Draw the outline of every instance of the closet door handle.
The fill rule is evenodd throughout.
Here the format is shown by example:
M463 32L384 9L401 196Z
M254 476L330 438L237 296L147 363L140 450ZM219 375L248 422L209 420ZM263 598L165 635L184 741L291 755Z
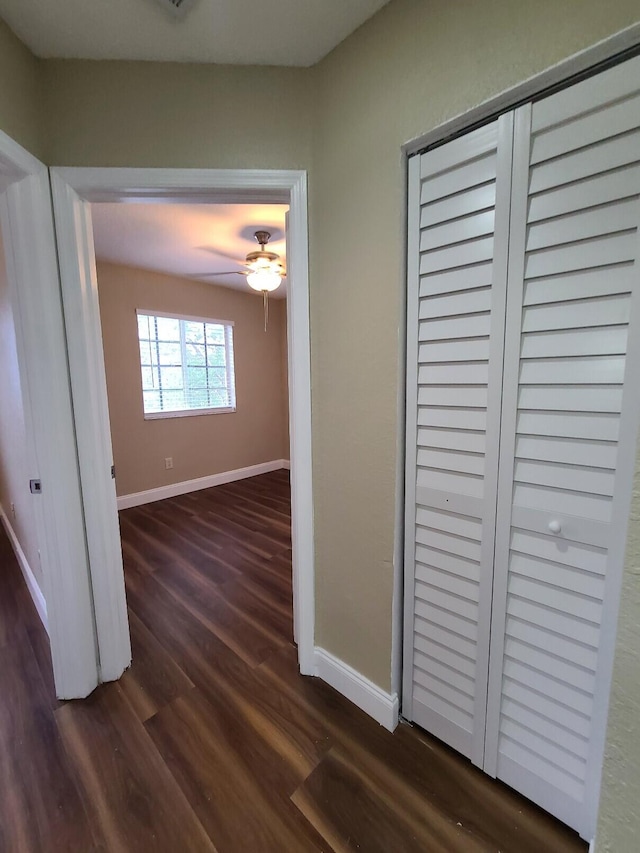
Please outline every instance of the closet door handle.
M551 520L548 525L549 531L554 534L559 534L562 528L560 522L556 520Z

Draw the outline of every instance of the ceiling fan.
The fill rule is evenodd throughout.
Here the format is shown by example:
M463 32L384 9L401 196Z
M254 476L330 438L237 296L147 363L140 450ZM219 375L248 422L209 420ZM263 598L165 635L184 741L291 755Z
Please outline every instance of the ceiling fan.
M271 233L265 230L258 230L253 234L261 249L247 254L245 261L237 261L245 267L245 270L239 270L205 273L199 273L197 277L216 277L233 274L245 275L250 288L263 293L265 328L266 332L268 321L268 293L277 289L286 273L284 266L280 260L279 255L266 249Z

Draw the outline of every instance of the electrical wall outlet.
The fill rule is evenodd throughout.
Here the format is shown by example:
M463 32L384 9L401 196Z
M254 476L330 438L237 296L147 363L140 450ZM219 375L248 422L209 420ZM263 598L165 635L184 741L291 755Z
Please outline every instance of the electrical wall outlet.
M173 468L173 458L171 457L166 457L165 460L165 470L169 470Z

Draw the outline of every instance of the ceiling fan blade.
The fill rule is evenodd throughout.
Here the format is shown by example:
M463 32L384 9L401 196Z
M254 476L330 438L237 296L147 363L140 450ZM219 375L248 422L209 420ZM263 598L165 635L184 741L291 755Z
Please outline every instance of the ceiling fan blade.
M231 271L213 272L200 272L192 273L189 275L198 277L199 276L209 277L212 276L224 276L234 274L242 275L246 275L246 273L236 270Z
M227 259L240 264L244 264L244 259L240 260L235 256L227 253L213 246L199 246L194 248L196 248Z

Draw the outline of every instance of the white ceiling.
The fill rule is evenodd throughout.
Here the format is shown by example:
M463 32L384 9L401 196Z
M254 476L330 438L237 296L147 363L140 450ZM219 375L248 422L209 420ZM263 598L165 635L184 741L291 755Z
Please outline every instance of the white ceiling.
M288 206L271 204L212 204L100 203L91 205L96 257L100 260L186 277L191 277L210 283L254 293L248 285L245 276L234 273L243 269L242 263L248 253L259 248L253 235L256 230L267 230L273 235L267 246L286 262L285 216ZM284 298L286 280L272 296Z
M183 20L178 19L157 0L0 0L0 15L24 43L39 57L145 60L303 66L314 65L389 0L196 0Z

